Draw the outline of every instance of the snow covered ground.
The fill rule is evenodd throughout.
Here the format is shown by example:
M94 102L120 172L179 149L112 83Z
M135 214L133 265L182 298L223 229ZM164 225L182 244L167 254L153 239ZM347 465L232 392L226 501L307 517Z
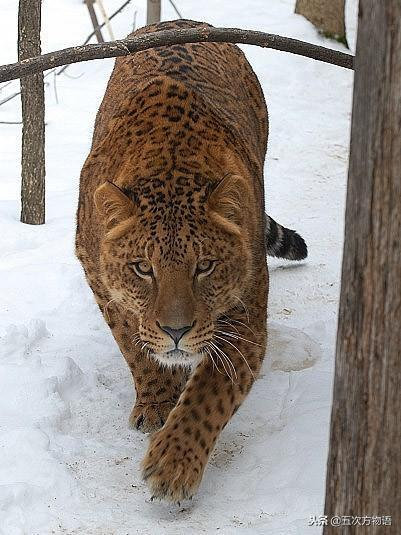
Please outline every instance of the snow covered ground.
M197 498L181 507L152 502L139 474L139 463L146 449L147 437L126 428L134 397L129 371L98 310L73 253L74 225L80 169L89 148L94 119L113 63L112 59L71 66L54 87L53 75L47 76L47 224L36 228L19 224L20 125L0 125L0 531L1 535L92 534L102 535L199 533L297 535L319 533L321 528L308 526L309 516L322 514L343 230L343 218L352 89L352 72L296 56L250 47L244 48L263 86L270 113L270 142L265 176L267 208L272 217L302 233L309 245L309 259L298 266L284 261L270 261L271 281L269 312L270 340L264 370L245 403L223 433L213 455ZM258 29L341 49L320 37L306 20L293 14L294 0L215 1L175 0L184 16L218 25ZM82 42L90 32L90 20L82 0L43 1L43 50L49 51ZM2 0L0 64L16 60L16 0ZM145 1L133 1L130 7L112 22L116 37L123 37L131 28L136 9L138 26L145 23ZM21 116L18 98L0 107L0 121L16 121ZM355 0L348 4L349 38L353 46L355 30ZM0 88L0 100L18 89L18 82ZM164 0L163 19L176 18L170 4ZM104 0L108 12L118 7L122 0Z

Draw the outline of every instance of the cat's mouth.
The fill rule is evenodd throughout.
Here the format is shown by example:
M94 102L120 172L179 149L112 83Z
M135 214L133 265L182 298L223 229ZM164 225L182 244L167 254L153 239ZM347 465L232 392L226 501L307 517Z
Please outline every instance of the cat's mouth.
M186 351L179 349L175 349L162 353L153 353L152 356L161 363L165 365L172 366L178 365L183 366L190 366L192 367L198 364L200 360L202 360L203 356L197 353L190 353Z
M179 349L174 349L165 353L165 355L169 358L187 358L191 356L192 354L186 351Z

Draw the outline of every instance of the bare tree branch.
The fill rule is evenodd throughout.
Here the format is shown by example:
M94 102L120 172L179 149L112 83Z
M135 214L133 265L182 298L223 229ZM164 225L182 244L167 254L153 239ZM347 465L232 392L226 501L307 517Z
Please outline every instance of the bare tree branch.
M125 9L125 7L133 0L126 0L116 11L112 13L108 19L110 21L123 10ZM83 44L84 45L86 45L95 34L97 29L102 29L106 24L106 22L103 22L92 31L85 40ZM61 70L60 72L57 74L60 74Z
M110 21L124 9L131 1L132 0L126 0L109 18L108 20ZM104 27L106 23L104 22L101 24L91 32L85 40L82 46L86 45L96 33L96 30ZM56 73L59 75L63 73L68 67L68 65L66 65Z
M4 104L10 100L11 100L17 96L20 95L21 91L18 91L8 96L1 100L0 101L0 107L3 103Z
M174 1L173 0L169 0L169 2L180 19L184 18L183 17L181 13L178 9Z
M92 44L64 49L28 59L21 62L0 66L0 82L6 81L37 73L63 65L91 60L122 56L156 47L177 44L204 42L224 42L254 45L292 53L346 68L353 69L353 56L340 52L294 39L257 31L229 28L216 28L205 26L204 28L173 30L168 30L146 34L136 37L99 44Z
M110 24L110 20L104 7L103 2L102 0L96 0L96 2L103 18L103 20L107 28L111 40L115 40L115 37L113 33L112 28Z
M94 30L98 43L103 43L105 42L101 31L96 12L94 8L94 1L96 0L85 0Z

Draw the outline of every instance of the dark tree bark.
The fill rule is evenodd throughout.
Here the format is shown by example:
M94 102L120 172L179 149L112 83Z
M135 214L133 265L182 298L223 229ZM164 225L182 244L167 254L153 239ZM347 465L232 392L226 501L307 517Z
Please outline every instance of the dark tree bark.
M147 0L147 25L155 23L160 21L161 19L161 0Z
M21 222L32 224L43 224L45 220L45 125L44 121L45 107L43 72L21 78L22 119L23 123L22 134L22 143L21 176L22 180L21 189ZM30 57L40 55L41 0L20 0L18 18L18 56L20 61Z
M345 22L345 0L297 0L295 9L295 13L302 15L310 21L321 33L327 37L333 38L341 42L347 46Z
M393 0L360 0L353 107L343 263L329 457L328 463L325 513L329 515L392 515L392 527L372 526L361 528L342 526L341 534L368 533L401 534L401 238L401 144L400 140L401 106L401 2ZM339 527L327 527L323 533L337 535Z
M166 30L147 34L136 37L100 44L77 46L31 58L23 62L0 66L0 82L8 81L63 65L96 59L124 56L140 51L161 46L167 46L175 44L203 42L225 42L247 44L289 52L353 70L353 56L327 48L294 39L272 34L256 31L233 28L214 28L205 26L205 28L196 29Z

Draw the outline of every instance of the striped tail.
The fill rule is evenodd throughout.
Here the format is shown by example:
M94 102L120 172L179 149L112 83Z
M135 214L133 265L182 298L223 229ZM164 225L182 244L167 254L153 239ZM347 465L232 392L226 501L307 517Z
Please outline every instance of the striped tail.
M270 256L292 260L304 260L307 256L307 246L303 238L298 233L279 224L266 214L265 237L267 254Z

